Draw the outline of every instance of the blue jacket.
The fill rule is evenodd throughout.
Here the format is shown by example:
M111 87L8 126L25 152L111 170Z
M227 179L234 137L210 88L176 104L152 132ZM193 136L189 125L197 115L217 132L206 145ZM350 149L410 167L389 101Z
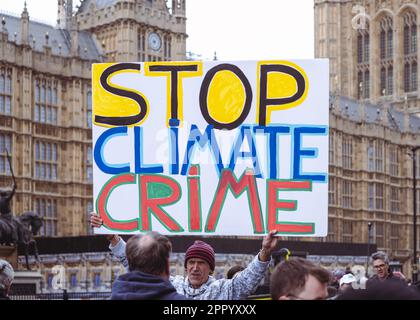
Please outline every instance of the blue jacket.
M186 300L186 297L177 293L175 289L168 279L167 281L161 277L137 271L133 271L122 275L117 278L113 285L111 300Z

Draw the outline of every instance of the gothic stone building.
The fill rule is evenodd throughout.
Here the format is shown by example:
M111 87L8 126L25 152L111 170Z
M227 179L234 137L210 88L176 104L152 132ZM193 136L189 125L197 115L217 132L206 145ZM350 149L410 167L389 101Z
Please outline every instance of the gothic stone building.
M77 236L89 233L87 214L92 208L91 108L90 71L91 63L103 61L130 61L185 60L186 27L185 0L174 0L169 10L165 0L84 0L75 13L71 1L58 0L58 19L56 28L30 20L26 8L20 16L2 15L0 34L0 188L10 187L12 183L5 150L9 149L19 189L13 201L13 211L19 213L30 210L38 212L45 220L42 236ZM331 86L330 127L329 235L321 241L344 243L368 243L368 222L372 223L370 241L404 264L403 272L411 273L409 261L413 246L412 219L413 208L412 171L411 149L419 144L420 121L417 115L420 110L417 67L418 51L417 16L420 12L420 5L415 1L373 1L315 0L315 56L330 58ZM88 277L96 286L103 279L111 279L113 274L121 271L119 263L107 255L86 254L82 255L44 256L42 270L49 284L52 268L57 264L65 266L68 271L68 282L80 288ZM363 258L339 257L311 257L332 268L349 264L364 264ZM420 198L417 190L417 207Z
M93 209L92 195L91 118L92 114L91 89L91 63L109 61L185 60L186 31L185 26L185 1L173 0L171 11L164 0L84 0L74 13L72 0L58 0L58 18L56 27L30 20L26 6L20 17L2 14L0 30L0 188L11 188L12 180L6 156L6 147L10 154L18 188L13 201L13 211L18 214L27 211L37 211L44 219L43 236L72 236L88 234L87 212Z
M330 59L330 86L331 90L329 216L329 230L328 241L351 242L368 242L368 222L372 223L370 242L376 243L379 249L387 251L393 258L405 263L404 271L408 274L411 270L410 261L413 250L413 148L420 146L420 100L418 64L419 52L419 26L420 2L397 0L353 1L342 0L315 0L315 57ZM415 204L420 212L419 192L417 188ZM417 152L417 168L420 168L419 152ZM417 169L417 180L420 175Z

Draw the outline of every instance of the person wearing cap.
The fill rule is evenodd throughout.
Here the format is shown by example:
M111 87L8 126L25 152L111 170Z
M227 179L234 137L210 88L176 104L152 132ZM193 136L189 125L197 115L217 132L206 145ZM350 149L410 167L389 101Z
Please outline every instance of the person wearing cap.
M0 259L0 300L10 300L9 295L8 297L9 293L14 277L14 272L13 268L10 264L10 263L5 260Z
M276 231L272 230L264 237L261 250L247 267L235 277L232 279L216 279L211 275L215 268L215 253L213 248L206 242L197 240L188 248L185 255L184 264L186 276L170 276L169 280L175 288L178 293L192 299L211 300L237 300L244 299L255 291L265 275L271 260L271 254L277 245ZM108 237L110 243L109 247L113 255L119 259L123 265L127 268L128 264L126 256L126 244L124 240L116 234ZM100 227L103 221L93 212L90 220L92 227Z
M339 285L339 293L341 294L345 292L346 290L352 286L352 283L357 281L356 277L353 274L349 273L344 275L340 278Z

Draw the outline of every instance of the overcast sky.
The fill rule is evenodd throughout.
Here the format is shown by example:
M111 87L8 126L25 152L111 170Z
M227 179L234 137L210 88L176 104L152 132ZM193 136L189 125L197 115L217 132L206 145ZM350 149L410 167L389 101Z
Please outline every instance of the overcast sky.
M314 57L314 35L313 0L187 0L187 30L188 36L187 45L187 51L202 55L202 59L212 59L216 50L219 60L274 59L310 59ZM30 17L55 25L57 12L57 0L26 0ZM11 12L17 14L22 12L24 0L0 0L0 12ZM73 5L77 5L79 1L75 0Z

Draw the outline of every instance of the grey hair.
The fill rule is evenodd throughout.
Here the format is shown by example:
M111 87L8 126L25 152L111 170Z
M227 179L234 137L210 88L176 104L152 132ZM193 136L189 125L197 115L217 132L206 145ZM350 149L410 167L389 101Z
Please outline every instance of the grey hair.
M389 264L389 260L388 256L385 252L379 251L374 253L371 256L372 260L374 261L379 259L384 261L385 264Z
M6 290L11 284L14 278L14 272L13 268L10 264L10 263L5 260L0 259L0 290Z

